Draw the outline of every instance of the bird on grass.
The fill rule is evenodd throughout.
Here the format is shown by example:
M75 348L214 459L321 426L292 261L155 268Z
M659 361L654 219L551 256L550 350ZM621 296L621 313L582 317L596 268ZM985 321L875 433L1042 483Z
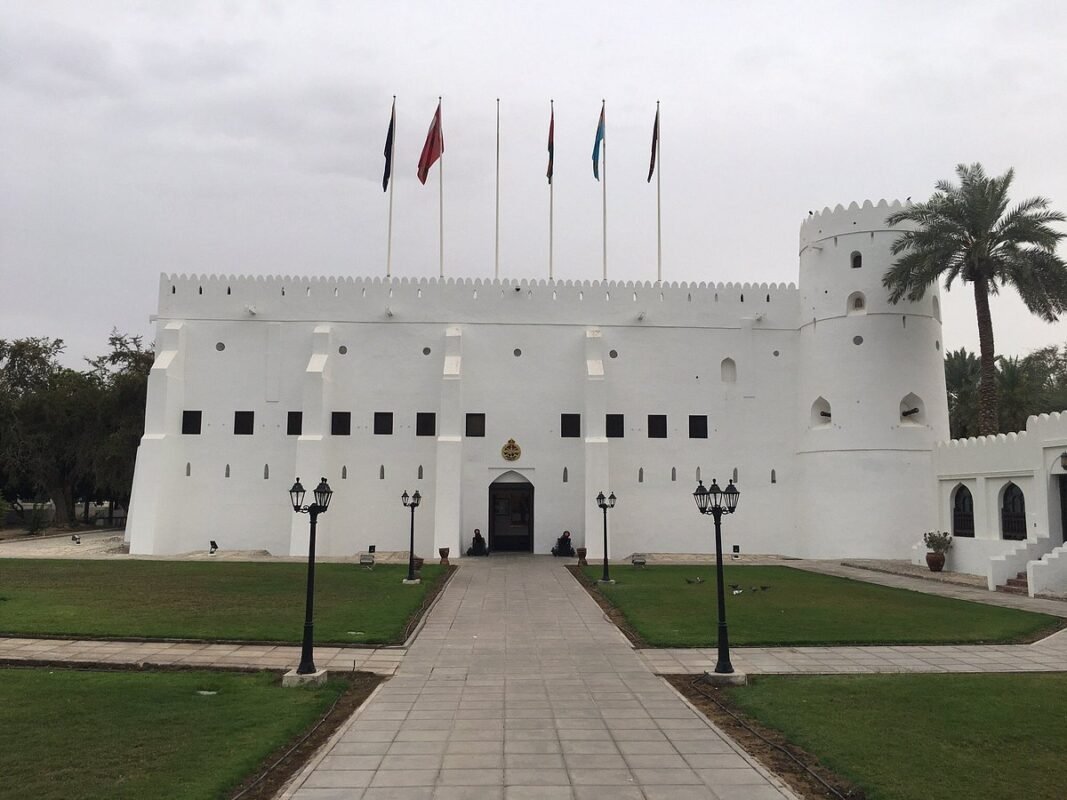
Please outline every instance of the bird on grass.
M693 578L684 578L688 584L699 584L704 582L704 579L700 576Z

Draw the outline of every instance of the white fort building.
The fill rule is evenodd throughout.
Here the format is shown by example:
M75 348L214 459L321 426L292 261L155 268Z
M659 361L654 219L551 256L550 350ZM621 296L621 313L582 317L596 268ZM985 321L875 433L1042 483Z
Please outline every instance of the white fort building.
M706 553L714 550L710 521L698 514L690 496L698 480L738 483L740 508L724 525L724 545L744 552L806 557L909 558L924 529L950 528L958 486L973 486L975 549L959 567L982 573L991 559L1008 557L1010 572L1062 545L1057 459L1033 457L1013 484L1041 498L1024 533L1047 543L1018 557L1022 542L1002 535L993 507L1006 489L978 475L997 471L996 458L961 466L963 447L947 446L948 422L937 286L920 302L891 305L881 283L898 230L884 220L899 203L828 208L804 220L799 236L799 284L692 284L431 279L174 276L161 277L154 366L150 375L145 431L138 454L127 534L132 554L165 554L205 549L212 538L224 549L306 554L308 521L291 512L287 490L297 475L309 489L325 475L336 494L319 527L318 551L331 556L407 550L409 516L399 497L418 488L424 499L416 514L416 553L428 558L445 546L458 556L480 528L493 551L548 553L564 529L595 558L602 554L602 517L593 497L613 490L619 501L609 517L611 557L636 553ZM1059 436L1067 445L1067 421L1053 420Z

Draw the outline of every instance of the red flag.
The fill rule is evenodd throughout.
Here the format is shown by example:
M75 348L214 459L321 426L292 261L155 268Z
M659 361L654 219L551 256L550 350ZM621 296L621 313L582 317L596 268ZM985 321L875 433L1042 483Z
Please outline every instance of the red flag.
M421 183L425 184L429 170L442 155L444 151L444 144L441 120L441 105L440 100L429 130L419 161L417 175Z

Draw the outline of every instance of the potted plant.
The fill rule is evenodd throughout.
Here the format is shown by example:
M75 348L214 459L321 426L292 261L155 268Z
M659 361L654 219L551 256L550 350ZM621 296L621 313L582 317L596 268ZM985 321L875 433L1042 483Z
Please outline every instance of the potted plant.
M930 531L923 534L924 543L930 551L926 555L927 565L932 572L942 572L946 559L946 554L952 547L952 536L949 532Z

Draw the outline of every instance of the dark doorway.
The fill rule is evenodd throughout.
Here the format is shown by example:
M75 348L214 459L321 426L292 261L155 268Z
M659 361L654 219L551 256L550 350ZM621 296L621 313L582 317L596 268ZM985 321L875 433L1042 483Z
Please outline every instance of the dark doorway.
M533 509L534 487L527 483L503 483L489 485L489 548L491 552L533 552Z
M1060 500L1061 516L1061 534L1064 543L1067 544L1067 474L1058 476Z

